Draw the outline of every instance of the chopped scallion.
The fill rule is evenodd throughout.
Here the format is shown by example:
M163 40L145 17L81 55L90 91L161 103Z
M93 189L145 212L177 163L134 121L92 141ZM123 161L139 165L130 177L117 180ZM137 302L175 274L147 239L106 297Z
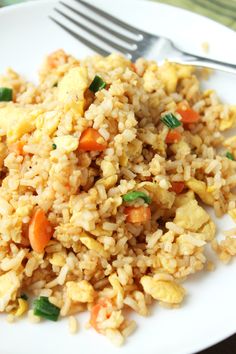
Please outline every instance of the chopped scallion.
M57 146L54 142L52 145L52 149L54 150L58 147Z
M95 93L100 90L104 88L105 88L106 84L103 80L102 78L97 75L96 75L93 80L89 87L89 90Z
M53 321L57 321L60 313L60 308L59 308L51 303L49 302L48 297L41 296L40 298L35 300L34 303L34 315L40 317Z
M8 101L12 101L13 95L13 90L11 88L1 87L0 90L0 101L2 101L3 103L3 101L7 102Z
M227 151L225 156L229 159L233 161L235 160L233 154Z
M149 204L151 203L151 199L146 193L138 191L134 191L130 192L126 194L122 197L125 202L130 202L135 200L139 198L142 198L145 202L145 203Z
M175 115L171 113L169 113L165 115L159 119L170 129L174 129L180 126L181 125L181 121L179 121Z

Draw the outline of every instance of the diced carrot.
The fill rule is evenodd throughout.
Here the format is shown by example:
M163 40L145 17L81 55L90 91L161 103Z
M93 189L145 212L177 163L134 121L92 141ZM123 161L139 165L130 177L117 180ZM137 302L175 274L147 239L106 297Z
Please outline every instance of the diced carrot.
M53 234L53 229L51 224L48 220L43 210L39 208L34 212L29 225L29 238L30 244L33 250L39 253L43 252L45 247L46 247L51 238Z
M176 192L174 193L179 194L184 190L185 186L185 183L183 182L172 182L170 190L171 191Z
M186 108L188 109L177 109L177 113L179 113L181 115L182 119L181 121L184 123L195 123L199 121L200 117L198 113L192 109L190 108Z
M126 219L127 222L134 223L144 223L150 220L151 218L151 212L150 207L141 206L139 207L126 207L124 211L127 216Z
M98 333L99 331L98 325L97 322L97 318L101 309L103 308L107 308L111 303L112 302L108 299L100 299L98 303L92 307L91 311L90 320L90 324ZM110 316L110 314L106 314L108 315L105 317L109 318Z
M15 152L18 155L23 155L24 157L25 153L23 149L23 148L25 144L21 141L19 141L15 143L10 145L9 147L9 151L11 152Z
M81 135L79 142L79 147L77 148L81 151L102 151L106 149L107 145L107 143L99 133L96 129L92 128L87 128Z
M167 135L165 141L168 144L170 144L178 142L178 141L181 140L181 136L182 137L180 132L178 130L175 129L171 130L170 130Z

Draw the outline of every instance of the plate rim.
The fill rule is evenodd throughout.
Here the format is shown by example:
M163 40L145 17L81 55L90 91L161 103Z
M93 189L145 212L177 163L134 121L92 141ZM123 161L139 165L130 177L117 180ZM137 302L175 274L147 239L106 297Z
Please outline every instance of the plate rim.
M161 3L155 0L119 0L125 2L130 1L130 2L134 1L139 2L144 4L146 3L153 4L156 6L166 8L170 8L174 9L178 11L185 12L186 14L190 14L199 18L201 18L207 21L209 21L220 27L224 28L224 30L228 30L229 31L236 36L236 31L229 27L219 22L204 15L195 12L188 9L183 8L176 5L168 4ZM42 0L38 1L32 0L27 0L27 1L19 3L8 5L0 8L0 17L3 12L11 12L15 10L16 9L23 7L31 7L31 6L35 7L39 6L43 4L52 3L56 3L59 1L53 0ZM89 2L93 3L95 0L90 1ZM105 1L107 0L102 0Z
M181 12L186 13L185 17L190 14L201 19L204 19L204 21L209 21L213 23L219 27L221 27L225 30L229 31L236 37L236 32L230 28L222 24L203 15L192 12L192 11L168 4L165 4L153 1L148 1L148 3L153 4L158 7L176 9ZM10 5L0 9L0 16L7 13L11 13L21 8L34 7L39 7L45 4L55 3L58 1L52 0L41 0L39 1L31 0L24 3ZM196 347L195 345L195 350L200 351L210 347L210 346L214 345L231 336L236 333L236 329L228 332L227 338L223 334L221 338L217 335L217 339L210 339L207 345ZM139 2L147 5L147 0L128 0L128 1L133 2ZM186 348L187 351L176 351L176 354L188 354L192 353ZM101 0L105 2L109 0ZM123 2L127 1L127 0L122 0Z

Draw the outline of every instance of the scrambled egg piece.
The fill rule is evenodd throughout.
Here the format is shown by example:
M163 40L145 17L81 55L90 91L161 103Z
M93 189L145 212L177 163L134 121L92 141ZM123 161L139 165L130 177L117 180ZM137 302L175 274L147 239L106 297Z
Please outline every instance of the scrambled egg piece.
M187 142L182 139L178 142L171 145L170 148L176 155L176 159L180 158L183 156L189 155L191 152L190 146L187 143Z
M56 130L58 126L60 119L60 114L58 114L58 112L51 111L53 112L47 112L44 114L42 114L37 118L36 123L36 128L43 131L44 132L48 135L51 136Z
M178 79L184 79L190 77L193 73L195 69L193 66L189 65L184 65L174 64L176 68L177 72Z
M158 68L158 71L159 77L163 83L165 87L168 94L175 92L177 86L178 80L190 77L195 69L191 66L187 66L175 64L170 62L166 61L163 65Z
M70 281L66 283L67 290L67 294L70 299L75 302L80 302L84 303L89 302L93 302L96 294L94 289L92 285L87 281L83 280L78 282L72 281Z
M190 200L189 202L184 205L183 205L176 209L176 215L174 221L176 224L188 230L195 232L197 231L205 224L210 220L210 218L206 211L201 207L198 204L196 200Z
M59 251L58 253L54 253L50 259L49 261L52 265L56 266L60 266L60 267L64 266L66 262L65 257L66 256L62 255Z
M191 200L194 200L195 199L194 192L190 190L187 192L176 196L176 198L174 204L175 208L176 206L177 208L186 204Z
M236 124L236 106L231 106L229 111L229 115L228 115L227 119L224 119L220 120L219 130L224 131L230 128L235 126Z
M89 250L93 250L97 252L101 256L106 258L108 255L106 251L104 250L103 245L99 242L95 240L91 237L87 236L81 236L80 239L81 243L85 245Z
M236 208L234 209L232 209L228 211L228 213L236 223Z
M140 281L143 287L145 292L150 295L155 299L161 301L171 304L178 304L182 302L185 294L185 291L183 287L176 283L172 281L157 280L149 276L143 276Z
M80 67L75 67L70 69L66 75L62 79L59 83L58 88L58 100L64 103L66 108L68 109L72 108L75 112L81 115L83 114L85 101L84 96L85 91L88 86L88 77L86 68Z
M18 301L18 305L17 309L12 312L13 315L17 317L21 317L26 311L27 313L28 308L29 308L27 300L25 300L20 298L16 301Z
M73 151L77 150L79 143L79 139L71 135L62 135L64 136L55 137L54 139L55 145L56 143L57 148L66 153L69 153Z
M11 143L15 142L21 138L24 134L32 132L36 126L36 119L42 112L42 110L28 106L23 107L9 103L4 107L0 109L0 127L7 136L7 143Z
M101 226L97 226L96 224L96 229L90 231L91 234L98 237L99 236L103 236L105 235L111 237L113 232L112 231L104 230L103 230Z
M140 182L137 187L141 188L143 187L149 191L152 199L153 200L157 203L162 205L166 208L168 209L172 207L173 204L175 199L175 195L167 190L161 188L157 183L149 182Z
M118 180L118 176L116 175L112 175L114 176L105 177L100 179L96 182L96 186L97 184L101 184L106 188L104 189L108 190L114 186L116 185L114 184L116 184Z
M158 72L160 80L162 81L165 87L168 94L175 92L176 90L178 79L177 73L175 68L174 65L166 61L161 67L160 65Z
M4 311L9 302L16 299L16 295L17 291L20 286L20 281L15 271L12 270L0 276L0 312Z
M110 177L116 174L116 169L110 161L102 160L100 167L101 167L102 173L104 178Z
M108 55L110 56L104 57L101 61L100 57L94 58L95 60L94 64L93 62L95 69L95 71L103 71L108 72L118 68L119 66L120 68L122 67L125 71L127 67L131 67L131 63L128 59L121 55L114 54Z
M207 191L207 187L205 183L194 178L191 178L190 180L186 182L186 185L199 196L202 201L206 204L212 206L214 203L214 199L212 195Z
M158 68L156 64L157 63L153 63L149 65L143 76L144 83L143 84L145 91L150 93L159 88L160 84L157 73L158 72Z
M214 185L210 186L209 185L206 189L207 193L212 193L216 190L216 186Z

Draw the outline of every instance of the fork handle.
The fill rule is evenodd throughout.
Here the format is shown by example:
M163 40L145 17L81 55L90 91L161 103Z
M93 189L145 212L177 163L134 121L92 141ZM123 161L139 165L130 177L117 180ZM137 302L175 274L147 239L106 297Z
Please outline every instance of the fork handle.
M234 64L229 63L216 60L196 55L191 54L183 51L177 50L183 55L177 56L176 61L174 58L174 61L180 64L184 64L198 66L204 67L227 72L231 73L236 74L236 65Z

